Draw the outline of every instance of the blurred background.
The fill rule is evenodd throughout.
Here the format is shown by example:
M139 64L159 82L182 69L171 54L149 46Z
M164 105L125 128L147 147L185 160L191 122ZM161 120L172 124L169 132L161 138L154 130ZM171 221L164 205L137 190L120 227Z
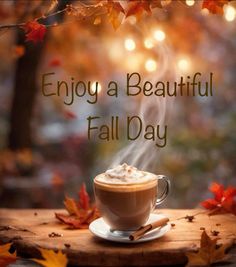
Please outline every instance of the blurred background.
M137 114L141 104L148 105L147 98L127 98L123 91L118 98L108 97L104 92L110 80L116 81L125 90L126 73L139 72L144 80L165 79L170 80L198 72L202 72L202 80L208 79L210 72L214 73L214 96L206 98L198 97L178 97L167 102L164 112L159 105L156 113L166 112L168 128L167 144L165 148L145 151L143 161L150 160L146 170L171 177L172 193L162 207L181 208L196 207L200 201L208 197L208 186L214 180L226 185L236 185L236 89L236 52L236 6L234 0L224 7L224 15L214 15L201 8L201 1L188 0L186 1L175 1L161 9L154 8L151 15L144 11L140 20L133 16L124 19L116 31L105 16L61 13L45 18L41 23L51 25L58 22L58 26L48 28L44 41L39 43L25 42L25 33L21 28L0 29L0 206L19 208L53 208L62 207L64 195L76 196L82 182L86 183L88 191L92 194L92 181L95 175L104 171L109 167L119 151L130 145L125 138L115 141L105 142L95 138L87 139L87 116L102 116L102 123L109 123L111 115ZM87 97L75 98L73 105L63 105L66 96L46 97L42 95L41 86L42 73L55 72L54 81L61 80L70 82L72 77L77 81L99 82L99 91L98 102L93 105L87 103ZM6 0L0 2L0 25L6 25L28 21L41 16L51 6L51 1L14 1ZM96 1L59 1L57 9L63 9L68 4L76 5L80 2L90 5ZM131 158L140 153L137 145L134 151L129 154Z

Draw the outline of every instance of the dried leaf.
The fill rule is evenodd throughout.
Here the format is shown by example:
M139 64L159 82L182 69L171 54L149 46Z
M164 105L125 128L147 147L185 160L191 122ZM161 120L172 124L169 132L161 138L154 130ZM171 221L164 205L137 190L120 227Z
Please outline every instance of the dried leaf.
M236 203L235 199L236 195L236 187L230 186L228 188L224 189L223 185L221 185L217 183L212 183L212 184L209 189L214 195L214 199L208 199L200 203L204 208L214 211L209 215L212 215L220 213L231 213L235 215L236 215Z
M24 24L23 28L26 34L26 41L31 41L35 43L40 42L38 41L43 41L46 31L46 26L37 22L38 21L31 21Z
M34 261L40 264L45 267L66 267L68 262L68 260L65 254L62 253L62 251L58 251L58 253L54 252L56 251L40 248L39 247L39 251L40 251L43 258L44 259L31 259Z
M231 242L228 244L221 245L220 247L217 246L217 242L218 238L212 239L208 236L205 230L204 229L201 236L200 247L198 251L199 252L186 252L186 256L188 257L188 265L186 266L209 266L214 263L219 262L225 259L227 255L226 255L225 251L231 246L232 246L233 242Z
M142 0L138 1L134 0L128 2L128 6L126 10L126 17L132 16L132 15L136 17L138 21L141 17L145 11L150 14L151 12L151 1L149 0Z
M4 245L0 245L0 265L1 267L5 267L14 262L17 260L16 253L17 252L12 253L12 255L9 251L11 246L11 243L8 243Z
M203 0L202 7L203 10L205 8L209 10L209 12L213 13L214 14L218 14L223 15L223 8L225 4L229 3L229 0Z
M94 220L98 218L99 217L99 213L96 207L90 205L90 199L88 193L87 193L85 184L83 184L79 192L79 200L78 202L71 198L67 197L65 199L64 204L69 214L69 215L59 213L55 213L56 218L62 222L63 223L74 229L87 229L89 224Z
M96 17L94 21L94 25L98 25L101 24L101 20L102 21L100 16L99 16L97 17Z
M112 25L115 30L120 26L122 20L121 19L120 14L125 13L124 9L123 8L119 2L109 1L108 0L107 5L108 18Z

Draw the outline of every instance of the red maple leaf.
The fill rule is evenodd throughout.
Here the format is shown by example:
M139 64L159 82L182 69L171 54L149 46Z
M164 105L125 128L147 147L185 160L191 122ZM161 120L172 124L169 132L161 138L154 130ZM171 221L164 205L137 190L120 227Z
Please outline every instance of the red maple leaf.
M229 2L231 0L204 0L202 4L202 9L206 8L207 9L212 13L214 14L218 14L222 15L223 13L223 6Z
M82 209L87 210L89 207L90 199L88 193L87 193L85 184L83 183L80 189L79 194L79 205Z
M214 195L214 199L208 199L202 202L201 203L202 206L207 209L217 211L213 213L223 212L230 213L236 215L236 199L235 201L236 193L236 187L230 186L228 188L224 189L223 185L217 184L219 183L212 183L212 184L209 189Z
M32 42L36 43L40 41L43 41L44 35L45 37L46 30L46 26L37 22L38 21L31 21L24 24L23 28L26 34L26 41L34 41Z
M87 193L85 184L83 184L78 194L79 194L79 200L78 202L72 198L66 197L64 203L66 209L69 214L55 213L56 218L62 222L63 223L74 229L86 229L91 222L99 217L99 213L97 208L93 205L90 204L90 199L88 193Z

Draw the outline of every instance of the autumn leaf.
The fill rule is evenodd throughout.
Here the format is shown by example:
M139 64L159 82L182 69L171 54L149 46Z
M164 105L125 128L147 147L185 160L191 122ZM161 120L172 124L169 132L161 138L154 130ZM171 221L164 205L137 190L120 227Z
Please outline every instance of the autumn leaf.
M223 8L225 4L229 3L229 0L203 0L202 7L203 10L205 8L209 10L209 12L213 13L214 14L218 14L223 15Z
M79 201L78 202L72 198L66 197L65 196L64 204L66 209L69 214L70 215L58 213L55 213L56 218L62 222L63 223L69 226L69 228L78 229L87 229L89 224L94 220L98 218L99 217L99 213L96 207L90 204L90 199L88 193L87 193L85 184L83 184L80 189L79 194L78 192L79 197Z
M13 47L12 51L15 58L19 58L23 56L25 53L25 47L22 45L17 45Z
M63 252L59 250L57 253L55 251L47 249L39 248L39 252L40 251L43 258L44 259L31 259L34 261L40 264L45 267L66 267L68 262L68 260L65 254L61 253Z
M119 27L121 23L121 19L120 14L125 13L124 9L123 8L119 2L109 1L107 2L108 18L109 20L115 30Z
M134 16L139 20L145 11L150 14L151 12L151 7L150 9L151 1L149 0L141 0L139 1L133 0L128 2L128 7L126 9L126 17L133 16Z
M205 208L213 211L211 215L219 213L231 213L235 215L236 215L236 199L235 201L236 193L236 187L230 186L228 188L224 189L223 185L221 185L217 183L212 183L212 184L209 189L214 195L214 199L208 199L200 203Z
M61 65L61 60L57 58L55 58L51 60L48 65L51 67L57 67Z
M65 109L63 113L64 113L65 118L69 120L76 119L77 117L75 113L69 110L67 110Z
M90 200L89 196L87 192L85 184L83 183L80 189L79 194L79 205L82 209L87 210L89 208L89 204Z
M97 25L101 24L102 19L101 18L100 16L97 16L94 21L94 25Z
M11 253L9 252L11 245L11 243L8 243L4 245L0 245L0 266L3 267L7 266L12 263L16 261L17 260L16 253L17 252Z
M26 34L26 41L34 41L32 42L36 43L40 41L43 41L44 35L45 37L46 30L46 26L37 22L38 21L31 21L24 24L23 28Z
M188 262L187 266L209 266L214 263L219 262L226 259L226 250L231 246L232 246L233 242L231 242L227 244L221 245L217 245L217 242L218 238L212 239L207 235L206 231L203 231L201 236L200 247L198 251L196 252L186 252L186 256L188 257Z

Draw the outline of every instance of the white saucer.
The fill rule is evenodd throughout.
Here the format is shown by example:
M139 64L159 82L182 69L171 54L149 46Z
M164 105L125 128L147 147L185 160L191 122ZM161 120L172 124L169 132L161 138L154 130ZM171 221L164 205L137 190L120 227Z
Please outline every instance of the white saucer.
M129 234L132 232L128 233L127 231L127 235L121 236L111 232L110 227L106 224L102 218L100 218L95 220L89 225L89 229L94 235L107 240L116 242L125 243L137 243L150 241L161 237L170 230L171 226L168 224L162 227L160 227L151 231L146 234L141 238L140 239L135 241L131 241L129 238ZM149 218L148 222L146 224L159 220L167 217L164 215L156 214L152 213Z

